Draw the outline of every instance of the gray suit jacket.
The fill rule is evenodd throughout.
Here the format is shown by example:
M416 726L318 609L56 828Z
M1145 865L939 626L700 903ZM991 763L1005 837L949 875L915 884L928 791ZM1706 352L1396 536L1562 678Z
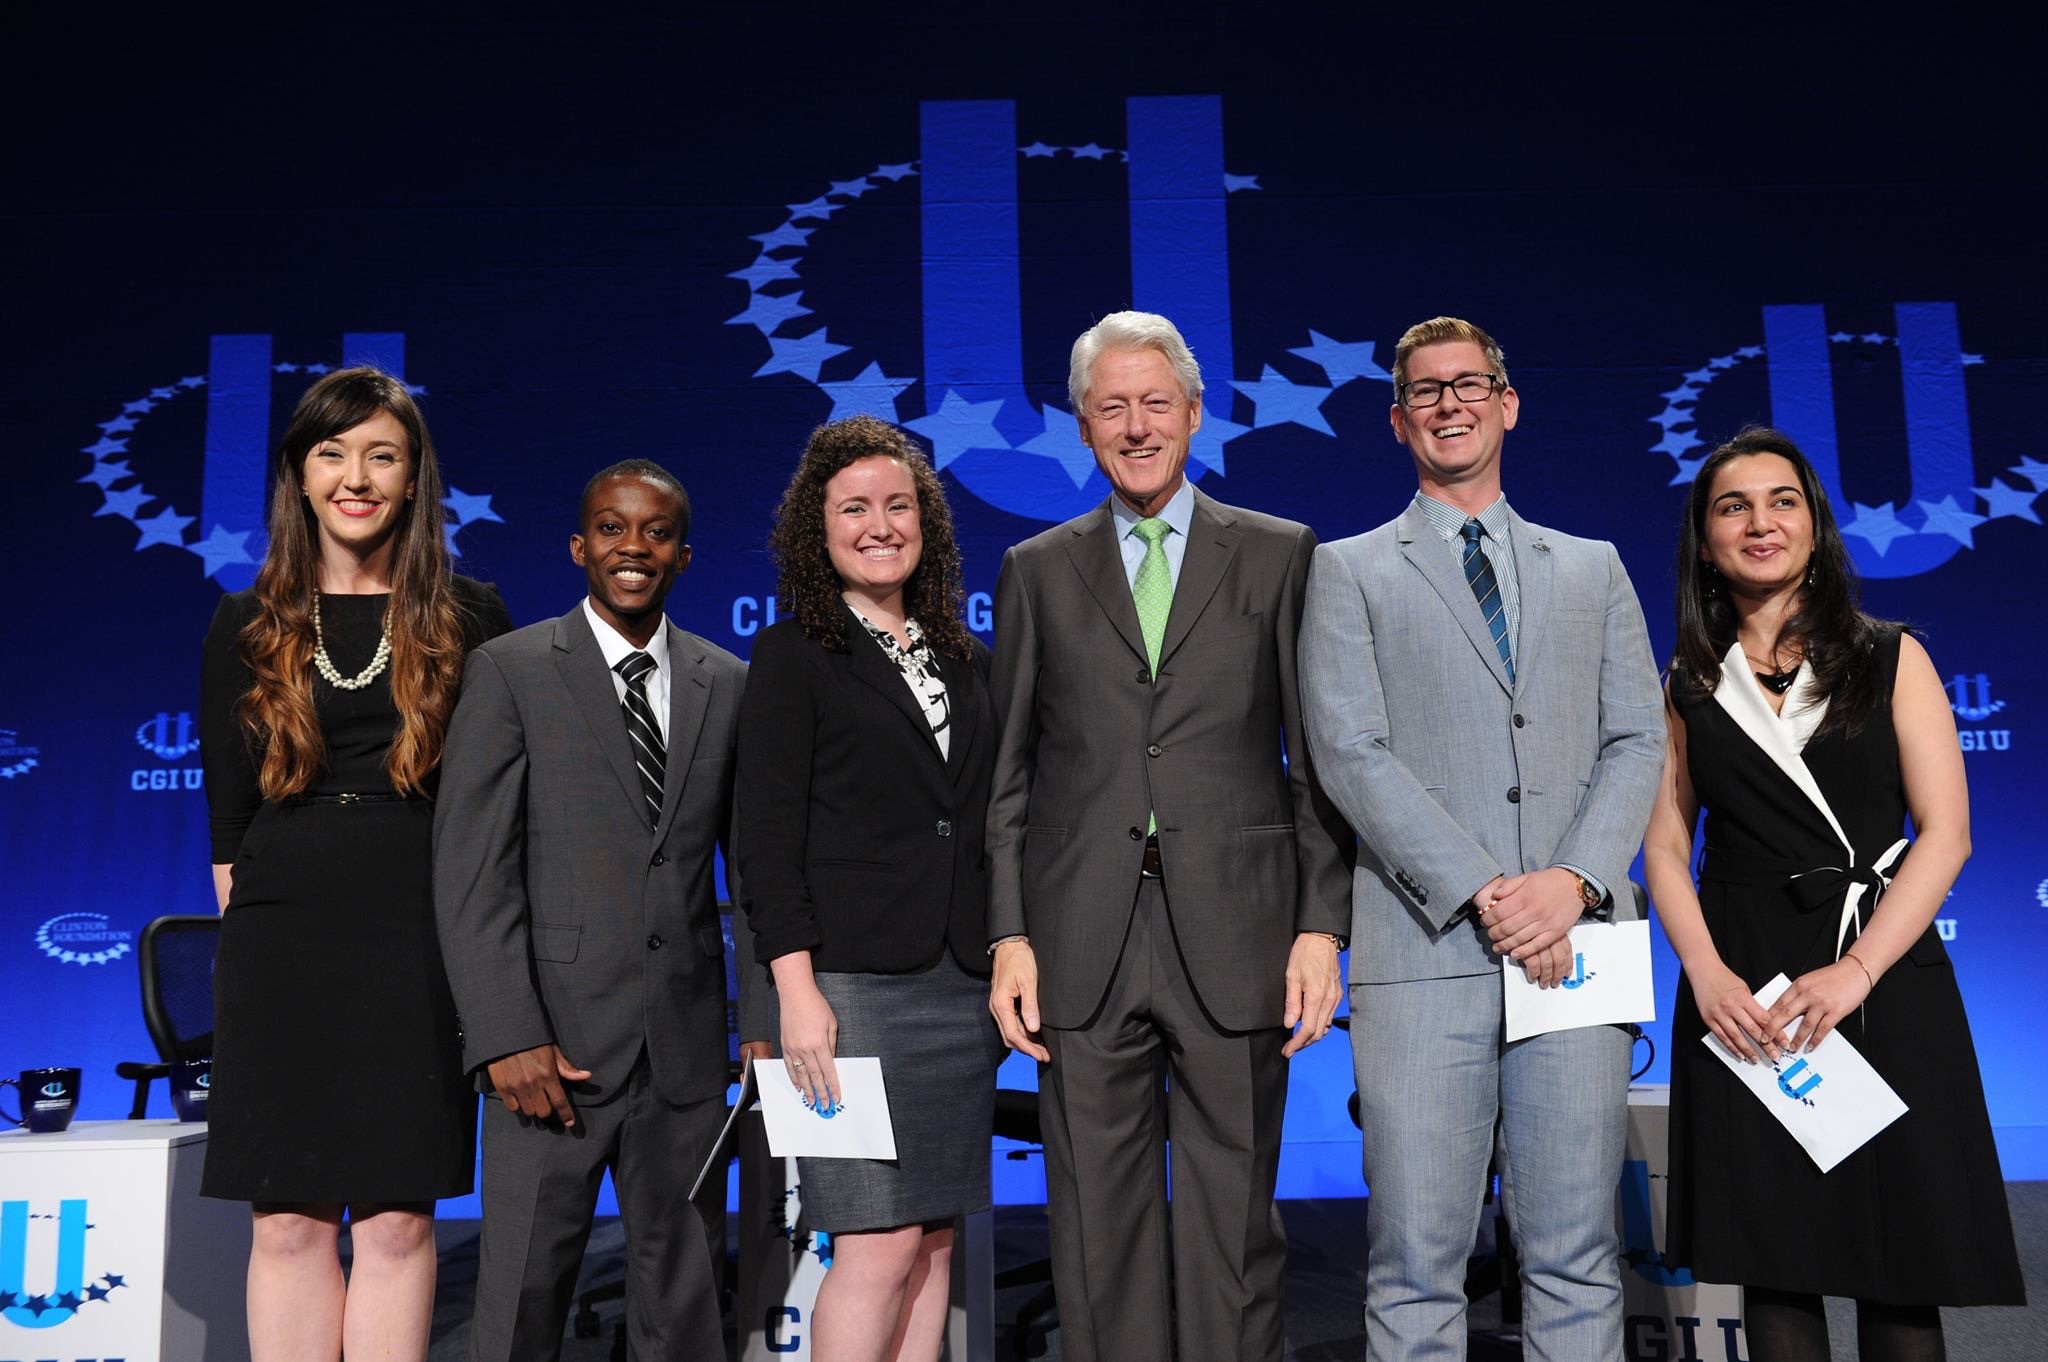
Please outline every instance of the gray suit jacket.
M1301 734L1294 648L1313 533L1303 525L1219 504L1199 492L1154 680L1107 504L1011 548L999 574L992 688L1001 730L988 823L991 938L1028 932L1040 970L1040 1008L1046 1024L1067 1028L1084 1022L1105 995L1135 900L1148 810L1156 812L1171 914L1190 975L1209 1014L1230 1030L1282 1024L1285 961L1298 931L1344 932L1347 831L1315 782Z
M1354 880L1350 977L1353 984L1443 978L1497 970L1499 961L1474 926L1450 920L1492 878L1568 863L1595 875L1610 891L1616 920L1636 915L1627 873L1643 836L1662 766L1664 734L1662 701L1640 605L1613 546L1534 526L1509 513L1522 608L1512 685L1454 554L1412 503L1399 518L1363 535L1323 545L1314 554L1300 645L1306 735L1323 785L1357 831L1361 845Z
M470 655L447 738L435 820L435 898L440 937L464 1036L464 1062L473 1072L507 1054L551 1042L594 1077L573 1094L579 1106L606 1102L619 1093L644 1045L657 1089L672 1103L696 1101L725 1089L728 1067L725 978L713 865L714 846L728 839L733 806L737 716L745 664L713 644L666 623L671 675L666 781L659 825L650 831L617 693L581 604L563 616L496 638Z

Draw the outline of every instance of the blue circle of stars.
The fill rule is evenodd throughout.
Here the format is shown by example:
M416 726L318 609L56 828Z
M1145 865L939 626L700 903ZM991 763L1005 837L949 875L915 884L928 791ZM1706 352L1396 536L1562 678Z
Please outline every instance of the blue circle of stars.
M1841 532L1861 536L1882 557L1897 539L1917 534L1948 534L1965 548L1974 549L1973 530L1990 520L2010 516L2039 525L2044 523L2032 504L2048 489L2048 464L2028 456L1972 491L1984 504L1984 515L1958 504L1952 493L1937 501L1917 500L1920 524L1909 524L1898 517L1908 506L1886 502L1871 505L1850 501L1851 515L1841 519ZM1700 367L1682 375L1679 385L1661 394L1665 408L1648 420L1660 427L1661 437L1649 447L1650 452L1669 455L1677 466L1668 486L1691 484L1708 455L1688 456L1706 443L1696 432L1694 405L1706 388L1725 372L1765 354L1764 346L1751 344L1709 359ZM1835 345L1896 346L1896 338L1878 332L1854 333L1837 331L1827 338ZM1965 367L1983 364L1982 354L1963 353L1960 360ZM2027 486L2011 486L2007 478Z
M725 323L756 327L770 352L753 377L789 372L818 389L832 403L828 421L869 414L915 433L931 448L934 468L943 469L969 450L995 450L1055 460L1078 490L1096 470L1093 454L1075 438L1075 416L1055 403L1038 408L1039 432L1014 445L995 424L1003 399L975 402L950 389L926 400L927 414L905 419L898 402L919 376L889 376L876 360L830 338L826 325L791 335L799 319L816 315L804 302L799 268L812 236L838 212L870 192L918 175L917 162L883 163L855 179L829 182L825 192L806 202L786 205L787 217L772 230L750 236L758 249L752 262L726 275L747 285L747 307ZM1374 360L1375 341L1344 342L1310 329L1309 344L1288 352L1323 369L1327 384L1298 383L1265 364L1257 378L1223 380L1253 404L1252 424L1236 423L1209 409L1190 445L1189 462L1197 467L1225 471L1225 445L1251 431L1290 423L1335 439L1322 407L1337 389L1360 378L1392 383L1392 375ZM1039 142L1017 148L1022 158L1128 162L1128 151L1092 143L1074 147ZM1224 174L1225 193L1260 191L1259 176Z
M203 537L189 531L198 517L179 514L175 506L149 491L128 464L128 446L143 416L176 398L202 389L207 381L205 375L189 375L126 403L112 419L98 423L101 439L80 449L92 459L92 469L76 481L97 485L103 499L94 517L113 515L129 521L140 531L135 552L160 544L187 551L201 559L204 577L212 578L230 565L255 565L247 541L258 527L233 530L216 523ZM478 521L504 522L491 508L491 496L466 493L449 486L443 503L449 515L445 535L450 554L461 556L454 537L459 530ZM273 365L274 372L325 375L336 366L282 362ZM407 391L417 397L427 393L425 386L407 383Z

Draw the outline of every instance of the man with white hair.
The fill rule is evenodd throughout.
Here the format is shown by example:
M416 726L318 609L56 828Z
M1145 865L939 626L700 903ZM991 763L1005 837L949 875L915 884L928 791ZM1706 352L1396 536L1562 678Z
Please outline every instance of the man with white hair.
M1348 830L1316 785L1301 733L1294 653L1314 535L1306 526L1217 503L1187 483L1184 464L1202 418L1200 369L1175 326L1156 314L1119 312L1084 333L1073 347L1069 398L1111 493L1100 507L1011 548L998 577L993 691L1002 729L988 823L994 1012L1008 1045L1038 1059L1050 1222L1064 1356L1076 1362L1281 1361L1285 1236L1273 1203L1289 1057L1326 1034L1340 992L1338 957L1348 923ZM1168 1214L1166 1151L1174 1156Z

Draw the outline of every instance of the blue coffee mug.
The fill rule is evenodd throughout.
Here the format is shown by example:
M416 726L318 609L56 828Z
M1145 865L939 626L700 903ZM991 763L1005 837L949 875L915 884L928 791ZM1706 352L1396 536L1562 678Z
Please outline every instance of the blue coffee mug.
M210 1090L211 1058L198 1058L175 1063L170 1074L171 1099L179 1120L185 1122L205 1122L208 1116L208 1099Z
M21 1116L11 1116L0 1110L0 1117L16 1125L25 1125L31 1133L58 1133L67 1129L76 1112L82 1071L78 1068L54 1067L20 1071L18 1080L0 1079L0 1086L16 1086L22 1108Z

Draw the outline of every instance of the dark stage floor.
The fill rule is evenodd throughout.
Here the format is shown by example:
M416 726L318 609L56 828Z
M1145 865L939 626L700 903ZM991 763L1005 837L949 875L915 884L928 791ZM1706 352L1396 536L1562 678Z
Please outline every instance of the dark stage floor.
M1361 1320L1367 1200L1313 1200L1282 1203L1291 1244L1287 1286L1288 1357L1291 1362L1334 1362L1364 1357ZM2012 1362L2048 1358L2048 1182L2007 1184L2031 1306L1950 1311L1945 1314L1951 1362ZM433 1333L432 1362L459 1362L465 1352L474 1280L478 1221L443 1221L438 1227L441 1273ZM997 1269L1044 1256L1045 1222L1041 1208L1003 1208L997 1216ZM1496 1292L1475 1300L1471 1313L1473 1362L1520 1358L1520 1346L1500 1333L1500 1297ZM585 1260L584 1285L619 1279L623 1234L616 1220L604 1220L594 1234ZM610 1356L610 1335L623 1311L614 1301L602 1307L603 1337L593 1341L566 1339L563 1362L601 1362ZM1036 1289L1021 1287L998 1294L998 1359L1017 1357L1009 1321ZM1853 1359L1853 1316L1845 1303L1830 1306L1837 1360ZM1043 1341L1039 1358L1061 1358L1057 1330Z

